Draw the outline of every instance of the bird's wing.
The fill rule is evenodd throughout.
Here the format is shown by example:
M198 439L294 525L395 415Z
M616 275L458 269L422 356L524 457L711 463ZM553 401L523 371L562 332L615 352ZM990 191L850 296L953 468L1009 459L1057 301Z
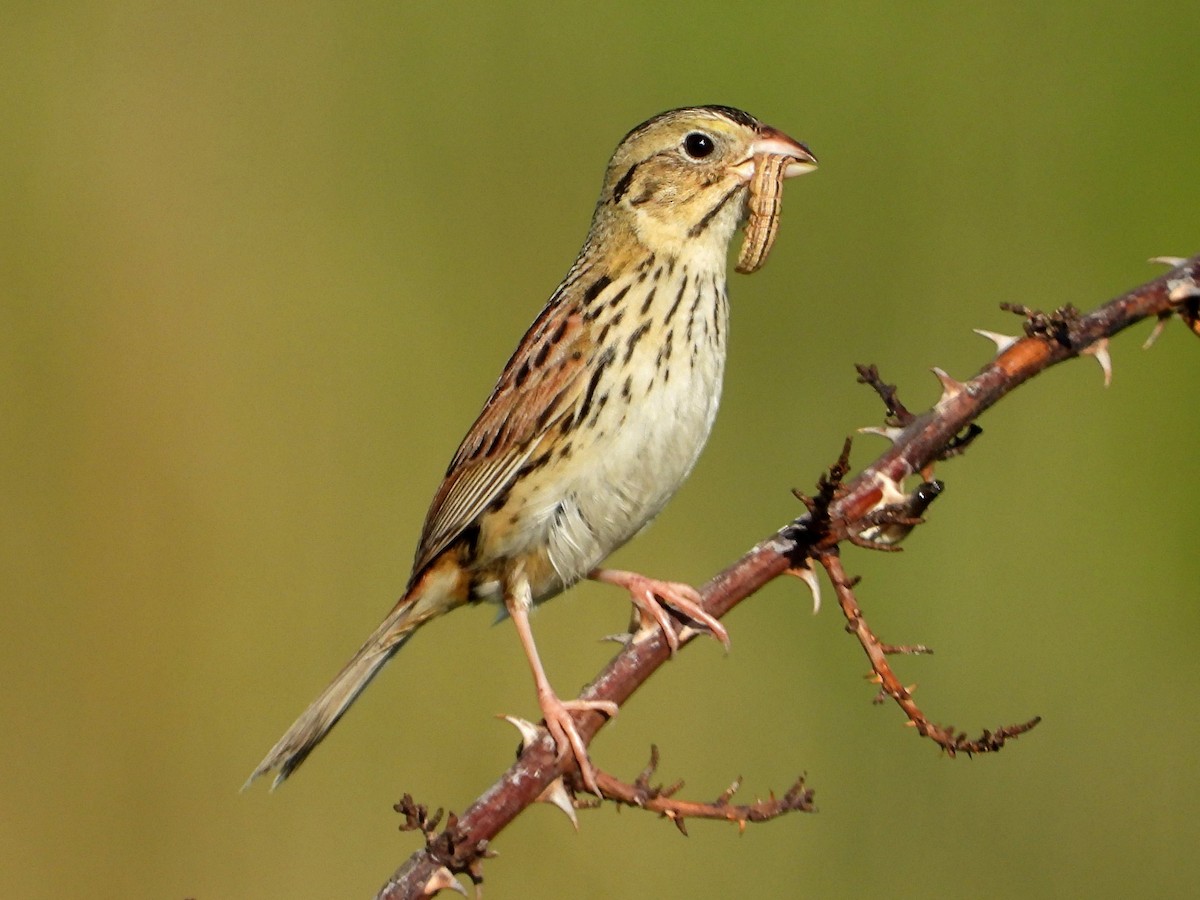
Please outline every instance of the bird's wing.
M485 406L457 450L428 513L416 557L413 578L507 489L544 436L570 414L585 385L582 375L591 347L581 310L568 313L566 299L560 291L534 322L507 364Z

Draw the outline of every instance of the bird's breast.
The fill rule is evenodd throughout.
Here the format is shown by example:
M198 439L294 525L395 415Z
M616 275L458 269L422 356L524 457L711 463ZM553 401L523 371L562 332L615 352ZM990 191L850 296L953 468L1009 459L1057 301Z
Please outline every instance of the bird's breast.
M601 306L589 323L594 342L581 394L572 411L569 427L545 437L551 451L537 478L514 492L512 507L522 521L513 525L510 539L524 545L535 598L542 599L583 577L648 523L660 512L690 473L710 433L720 400L728 323L723 271L693 270L678 264L656 263L642 280L626 286L617 281L605 291L615 297L624 289L619 303Z

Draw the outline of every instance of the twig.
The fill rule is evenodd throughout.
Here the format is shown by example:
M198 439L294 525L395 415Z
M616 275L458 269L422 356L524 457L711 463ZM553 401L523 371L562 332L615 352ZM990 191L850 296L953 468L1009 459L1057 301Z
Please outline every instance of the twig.
M683 781L678 781L668 786L650 786L650 779L656 772L659 760L658 748L652 744L649 764L632 783L625 783L603 771L597 770L597 781L604 798L625 805L648 810L671 820L683 835L687 835L685 820L689 818L713 819L738 823L739 830L744 830L748 822L764 822L793 811L814 812L813 791L806 787L804 777L799 778L780 799L773 795L767 800L759 800L749 804L733 804L729 802L740 787L741 779L737 779L715 801L699 802L675 799L675 795L683 786ZM576 777L576 787L582 787Z
M920 735L929 738L939 745L952 757L959 753L970 755L1000 750L1008 739L1014 738L1032 729L1042 720L1040 716L1018 725L1005 726L995 731L984 730L979 738L972 739L948 726L941 726L930 722L914 700L911 691L897 679L887 659L888 654L900 652L932 652L924 647L898 647L882 644L866 623L853 590L858 580L847 578L836 549L821 553L819 558L830 578L847 621L847 630L856 636L868 658L880 686L880 693L892 698L902 710Z
M855 365L859 375L859 383L865 384L872 388L879 396L886 408L886 420L888 425L902 427L908 425L916 417L904 405L899 399L897 386L883 381L876 366L872 365Z

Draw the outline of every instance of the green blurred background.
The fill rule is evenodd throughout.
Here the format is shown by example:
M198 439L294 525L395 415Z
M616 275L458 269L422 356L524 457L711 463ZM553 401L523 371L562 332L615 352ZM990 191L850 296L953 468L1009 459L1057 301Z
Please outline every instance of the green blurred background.
M854 381L853 362L876 362L915 408L937 398L931 364L967 377L991 352L969 329L1017 330L998 302L1090 307L1159 273L1146 257L1199 251L1196 3L826 4L416 4L6 3L0 33L0 562L6 599L0 650L0 894L6 897L368 897L418 844L390 809L401 794L461 810L511 758L517 735L495 713L536 714L517 638L485 608L463 610L422 632L283 791L237 793L249 770L377 622L403 585L425 508L447 460L519 336L575 255L610 151L627 128L667 107L712 101L740 106L812 145L822 169L788 186L782 235L764 272L733 280L733 335L724 409L705 457L666 515L614 561L661 576L700 581L798 512L789 488L810 486L851 430L880 420L879 402ZM594 745L597 763L632 778L657 741L664 776L707 798L742 774L748 799L808 774L821 811L747 829L693 822L689 839L653 817L607 808L583 814L579 835L549 806L533 809L503 835L486 870L490 897L924 896L941 891L1000 897L1189 896L1200 869L1196 504L1198 341L1177 325L1145 354L1146 325L1116 341L1113 387L1087 359L1047 373L984 417L985 435L966 456L940 468L948 490L902 555L846 551L869 619L886 640L929 642L938 655L896 664L932 717L974 731L1041 713L1045 724L995 758L947 760L903 727L897 709L871 707L865 662L831 603L817 618L798 582L776 583L731 614L732 655L702 641L662 671ZM581 585L534 619L551 676L566 696L612 654L595 638L623 627L628 608L613 589ZM854 450L860 465L883 446L868 436Z

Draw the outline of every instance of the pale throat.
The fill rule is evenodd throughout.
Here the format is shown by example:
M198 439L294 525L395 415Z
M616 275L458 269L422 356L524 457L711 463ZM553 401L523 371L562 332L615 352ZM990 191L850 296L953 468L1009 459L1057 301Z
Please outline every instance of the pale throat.
M637 209L632 216L633 231L637 241L648 250L660 255L665 254L678 258L695 260L696 265L712 266L723 278L728 249L738 227L747 216L747 190L742 190L725 199L723 194L693 198L685 204L673 205L663 209Z

